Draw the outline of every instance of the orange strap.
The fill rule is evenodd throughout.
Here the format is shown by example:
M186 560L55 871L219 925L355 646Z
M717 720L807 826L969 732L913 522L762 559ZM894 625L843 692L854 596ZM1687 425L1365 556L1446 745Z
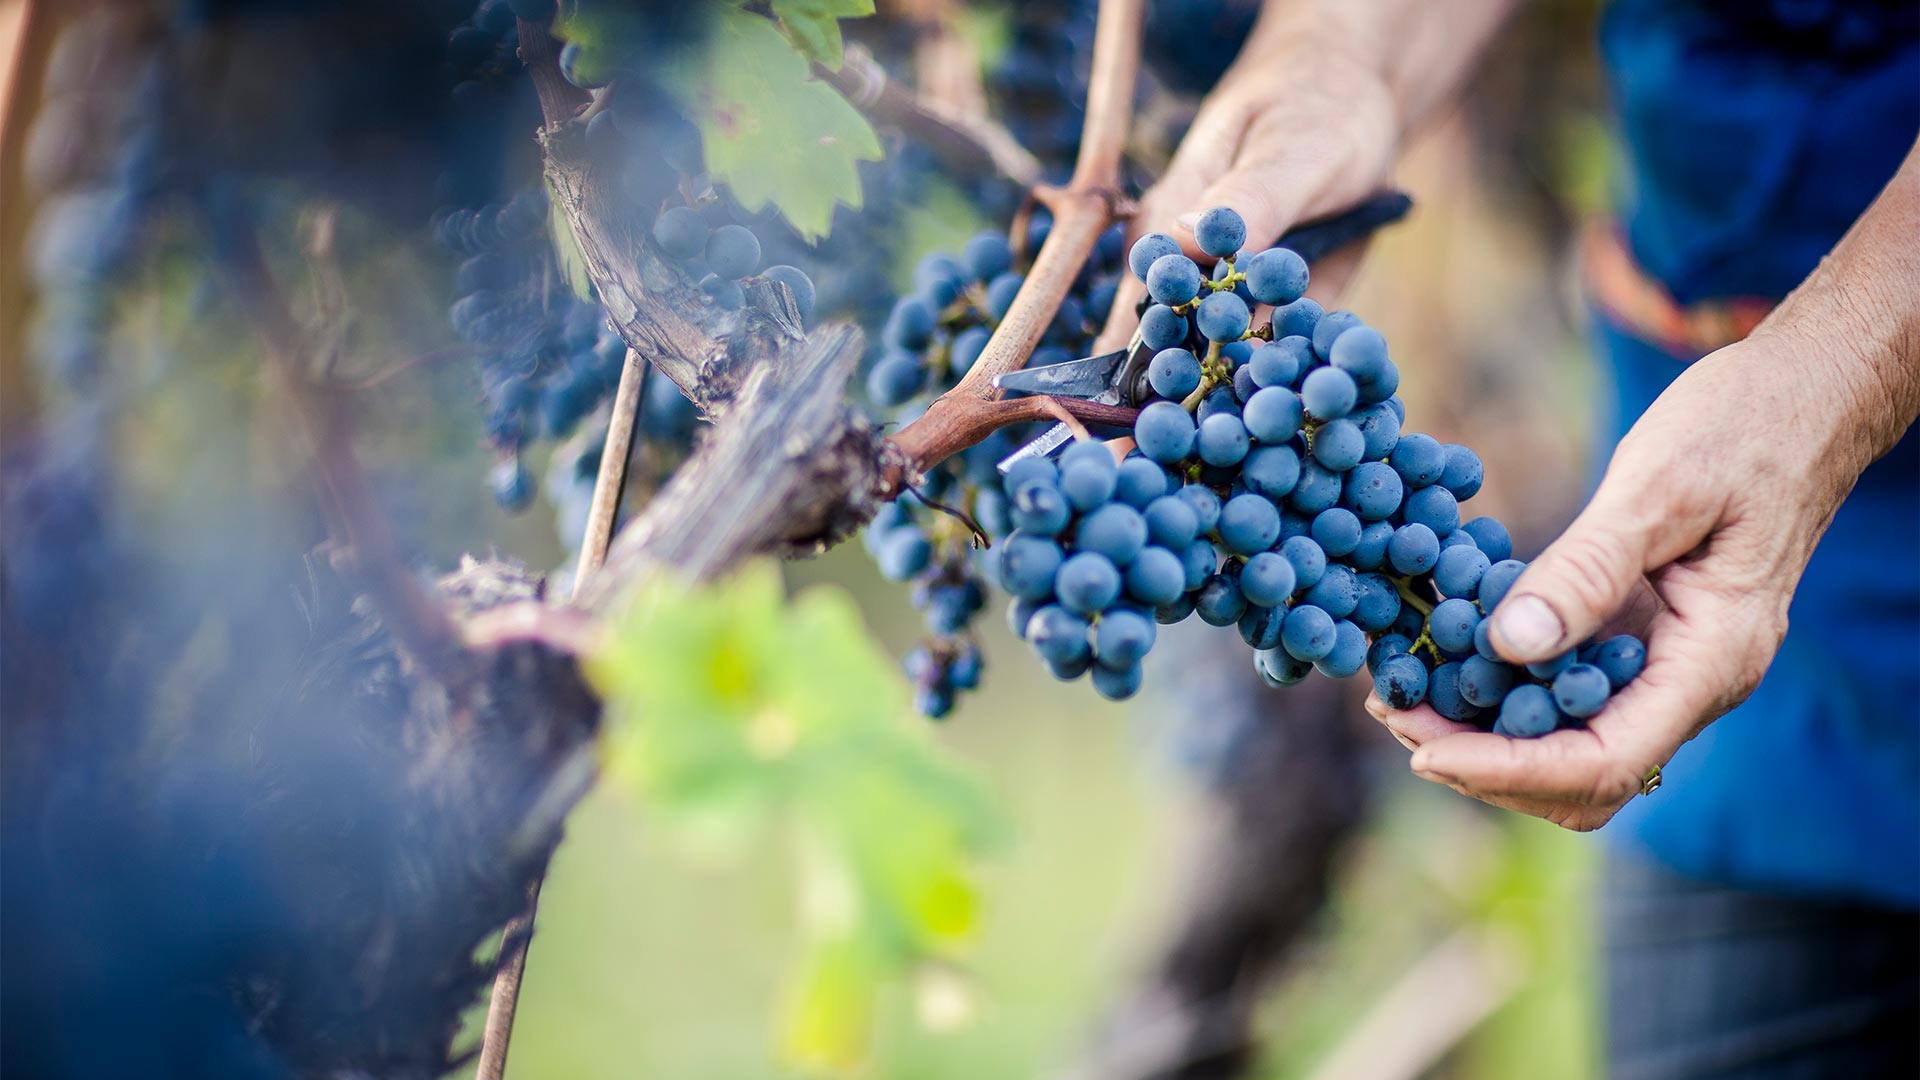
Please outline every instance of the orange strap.
M1583 233L1581 258L1585 282L1594 302L1611 319L1646 340L1680 357L1697 357L1743 339L1772 311L1777 301L1755 297L1737 297L1680 305L1666 288L1636 262L1615 222L1598 218L1589 222Z

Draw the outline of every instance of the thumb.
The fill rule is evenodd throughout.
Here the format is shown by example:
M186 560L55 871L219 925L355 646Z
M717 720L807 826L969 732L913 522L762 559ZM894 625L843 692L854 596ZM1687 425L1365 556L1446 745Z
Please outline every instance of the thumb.
M1208 186L1176 219L1172 235L1190 256L1208 266L1214 259L1200 250L1194 235L1200 216L1210 208L1224 206L1238 212L1246 225L1246 249L1263 250L1312 208L1304 206L1295 163L1276 157L1243 162Z
M1588 639L1633 597L1646 572L1661 564L1655 549L1657 530L1670 532L1675 523L1648 512L1649 501L1637 496L1614 495L1606 483L1563 535L1526 568L1491 615L1490 635L1496 651L1514 663L1527 663L1549 659Z

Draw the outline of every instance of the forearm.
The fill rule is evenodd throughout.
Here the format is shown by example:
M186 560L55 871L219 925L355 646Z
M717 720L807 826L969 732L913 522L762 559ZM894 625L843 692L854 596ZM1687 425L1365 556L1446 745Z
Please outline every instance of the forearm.
M1920 143L1916 144L1885 189L1820 265L1753 334L1749 341L1764 348L1757 354L1789 358L1808 367L1807 380L1829 389L1815 391L1831 406L1837 432L1832 448L1847 483L1893 446L1920 415L1920 245Z
M1371 71L1385 84L1397 105L1402 137L1413 132L1459 88L1502 23L1520 4L1516 0L1269 0L1228 78L1251 77L1283 55L1333 55Z

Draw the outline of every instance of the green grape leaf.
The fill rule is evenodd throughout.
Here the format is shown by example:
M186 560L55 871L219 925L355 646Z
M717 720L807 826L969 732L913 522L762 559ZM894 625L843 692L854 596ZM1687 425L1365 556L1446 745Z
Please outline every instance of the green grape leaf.
M780 830L798 843L803 961L787 993L776 1039L789 1065L839 1073L857 1068L867 1055L877 994L931 962L950 960L976 929L981 908L974 863L1002 839L1003 825L975 781L945 756L925 725L909 718L905 679L869 636L853 600L844 592L819 585L788 600L775 567L760 564L703 589L659 581L631 599L610 622L604 644L586 659L586 672L607 705L602 747L605 778L642 797L653 821L686 837L743 836Z
M735 11L716 19L704 58L680 92L700 126L708 169L727 182L735 198L751 212L773 204L793 227L810 240L826 235L837 203L858 208L862 198L857 162L883 157L878 137L859 112L832 88L812 78L809 64L767 18Z
M839 22L840 18L857 18L874 14L874 0L772 0L771 8L794 42L808 58L838 71L843 61L843 42Z

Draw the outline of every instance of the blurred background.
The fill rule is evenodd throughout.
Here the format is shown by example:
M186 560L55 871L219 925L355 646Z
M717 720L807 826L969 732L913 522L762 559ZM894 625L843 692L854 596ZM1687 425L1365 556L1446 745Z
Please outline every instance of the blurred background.
M9 1024L44 1014L18 987L93 951L14 948L75 897L126 885L108 868L66 880L49 866L126 868L129 850L185 852L214 820L254 814L258 791L208 763L254 768L275 730L326 717L269 693L308 656L309 639L254 630L291 611L307 548L324 536L229 262L232 201L242 201L298 320L327 342L324 362L381 506L412 565L449 570L464 553L505 555L541 572L568 565L581 515L578 460L597 452L605 414L585 401L575 433L542 441L501 431L499 390L445 314L462 287L435 241L450 206L499 205L528 180L537 112L506 70L449 73L449 28L486 26L486 4L348 5L324 19L275 3L37 4L0 2L5 166L0 206L0 408L8 466L6 711ZM1582 1077L1597 1072L1591 839L1490 810L1408 776L1404 751L1358 708L1363 686L1262 689L1237 642L1190 631L1148 659L1148 691L1123 706L1051 680L1006 630L996 602L981 623L989 676L937 730L1000 804L1013 838L986 866L984 926L953 985L904 986L885 1003L871 1073L884 1076ZM1381 235L1341 301L1393 341L1412 427L1476 447L1488 465L1479 511L1502 518L1528 554L1578 507L1588 486L1589 369L1570 259L1580 222L1606 203L1611 153L1593 51L1593 3L1537 3L1503 35L1461 103L1412 146L1396 182L1417 199L1411 218ZM722 1078L779 1076L766 1031L796 939L795 866L779 843L719 857L655 828L632 796L601 788L577 807L551 865L523 993L510 1076ZM74 939L127 944L152 970L102 997L98 973L42 983L112 1013L165 993L207 910L246 908L244 881L225 875L131 913L103 900ZM918 257L1004 222L1007 200L886 171L909 153L889 137L889 161L862 171L870 202L885 191L891 243L868 250L903 287ZM845 31L888 62L899 37L930 18L973 50L988 87L1039 34L1022 8L900 1ZM1132 163L1149 179L1244 27L1248 6L1227 3L1219 40L1152 58ZM849 590L886 648L904 654L921 632L904 587L882 580L858 543L786 568L789 584ZM996 100L1007 124L1049 162L1070 160L1071 130L1043 130ZM142 821L98 852L76 801ZM1085 64L1092 4L1042 19ZM444 116L438 102L499 93L486 124ZM1153 4L1155 18L1194 27L1189 3ZM1067 62L1052 73L1060 101L1084 93ZM67 686L90 679L129 688L102 701ZM872 320L873 299L847 295L838 309ZM665 472L685 447L642 445ZM456 1048L476 1040L481 1005L470 1006ZM693 425L664 402L663 426Z

